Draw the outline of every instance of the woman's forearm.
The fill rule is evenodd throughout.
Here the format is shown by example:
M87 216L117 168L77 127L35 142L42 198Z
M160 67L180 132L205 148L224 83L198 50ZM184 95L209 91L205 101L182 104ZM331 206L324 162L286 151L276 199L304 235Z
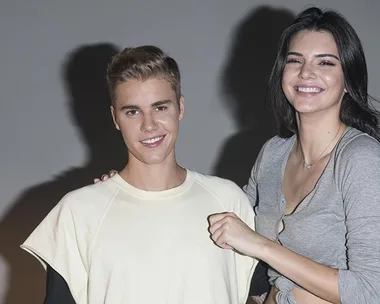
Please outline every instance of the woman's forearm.
M262 247L261 253L256 257L267 263L273 268L286 277L293 281L300 286L311 293L327 301L334 303L340 303L340 298L339 294L338 281L339 271L324 265L318 263L303 256L299 255L275 242L268 240L267 239Z

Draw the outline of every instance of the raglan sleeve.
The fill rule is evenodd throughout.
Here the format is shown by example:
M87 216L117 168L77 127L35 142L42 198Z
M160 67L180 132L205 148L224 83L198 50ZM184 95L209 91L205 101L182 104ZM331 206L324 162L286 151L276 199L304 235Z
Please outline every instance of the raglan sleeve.
M76 223L72 208L70 208L71 202L70 195L66 195L51 211L20 247L39 260L46 271L48 265L63 277L67 284L73 297L77 304L86 303L87 295L87 273L78 242L78 234L80 233L76 228Z
M380 144L372 138L368 136L360 136L348 144L341 153L341 158L338 164L338 186L342 194L347 234L346 242L348 270L339 270L339 292L342 304L355 303L380 303L380 200L379 196L380 192Z

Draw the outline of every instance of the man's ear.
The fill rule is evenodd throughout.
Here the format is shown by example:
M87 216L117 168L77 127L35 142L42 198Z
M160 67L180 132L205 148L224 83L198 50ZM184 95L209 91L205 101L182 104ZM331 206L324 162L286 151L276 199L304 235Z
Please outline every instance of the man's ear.
M179 101L179 120L182 120L184 116L184 111L185 107L184 102L184 97L182 94Z
M110 106L110 109L114 124L116 129L120 131L120 128L117 122L115 114L115 110L113 106Z

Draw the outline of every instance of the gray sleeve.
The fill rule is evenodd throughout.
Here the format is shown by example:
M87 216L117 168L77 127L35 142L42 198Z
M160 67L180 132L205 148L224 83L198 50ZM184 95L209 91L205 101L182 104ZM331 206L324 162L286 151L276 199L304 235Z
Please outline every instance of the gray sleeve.
M258 198L257 193L257 178L260 165L263 155L265 147L268 144L266 143L261 149L258 155L254 165L251 171L251 174L247 184L243 187L243 190L247 196L252 207L256 207Z
M256 206L257 193L256 184L256 180L254 174L254 167L251 172L251 175L248 181L248 184L243 187L243 190L247 196L252 207Z
M348 270L339 270L339 291L342 304L355 303L380 303L380 200L379 196L380 192L380 144L372 138L365 135L356 138L347 145L341 153L341 158L338 164L338 186L341 191L346 219L347 237L346 245L347 247L347 256Z

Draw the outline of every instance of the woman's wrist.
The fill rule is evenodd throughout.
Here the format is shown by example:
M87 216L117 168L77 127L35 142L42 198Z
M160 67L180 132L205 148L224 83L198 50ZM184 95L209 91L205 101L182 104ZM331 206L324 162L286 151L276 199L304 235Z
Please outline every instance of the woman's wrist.
M252 246L252 256L256 258L265 262L266 262L266 257L268 257L272 250L272 249L274 242L258 234L255 241L254 246Z

